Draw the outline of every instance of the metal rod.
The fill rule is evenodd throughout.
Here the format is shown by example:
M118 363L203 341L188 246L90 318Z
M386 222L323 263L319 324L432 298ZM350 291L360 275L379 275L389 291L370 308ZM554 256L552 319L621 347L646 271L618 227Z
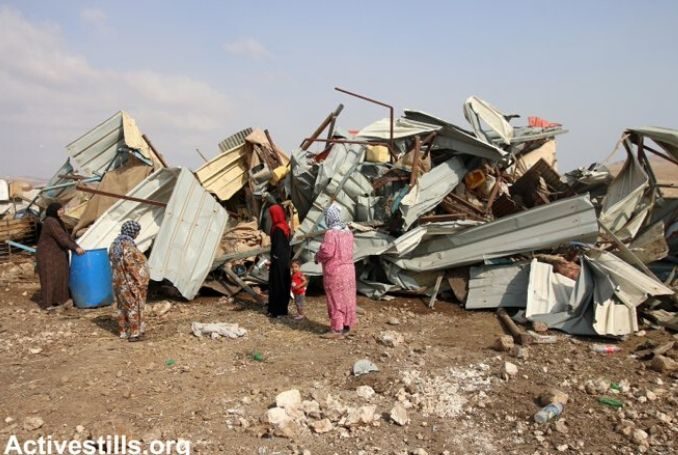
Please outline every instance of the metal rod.
M333 119L335 120L342 111L344 107L343 104L339 104L338 107L325 118L314 132L309 136L314 140L304 139L300 145L301 150L307 150L315 139L317 139L327 126L331 123Z
M322 139L318 138L314 139L310 138L305 139L314 142L330 143L349 144L375 145L380 145L384 146L388 148L389 147L388 143L356 140L336 139Z
M394 108L393 106L377 100L337 87L335 87L335 90L358 98L387 108L389 109L390 121L390 137L389 141L390 149L395 157L394 132Z
M167 204L162 202L151 200L133 197L114 193L107 192L86 187L82 186L77 186L76 189L80 191L92 193L98 195L120 199L152 205L160 207L167 207Z
M203 155L199 149L199 148L194 149L196 150L196 151L203 160L207 163L209 160Z
M678 161L644 144L643 143L643 148L647 151L667 160L674 164L678 165Z
M6 240L5 243L10 246L13 247L21 249L30 253L34 254L36 253L36 249L22 244L11 240ZM10 249L10 254L11 252L11 247Z
M428 306L430 309L434 309L434 304L435 306L436 301L444 275L440 274L436 279L435 285L433 291L433 293L430 299Z

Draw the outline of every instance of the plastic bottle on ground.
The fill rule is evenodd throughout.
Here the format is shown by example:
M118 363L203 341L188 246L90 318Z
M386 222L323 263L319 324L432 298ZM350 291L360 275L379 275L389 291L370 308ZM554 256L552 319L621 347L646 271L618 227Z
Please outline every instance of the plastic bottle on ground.
M534 417L535 422L540 423L545 423L557 417L562 413L563 409L563 405L560 403L552 403L542 408Z

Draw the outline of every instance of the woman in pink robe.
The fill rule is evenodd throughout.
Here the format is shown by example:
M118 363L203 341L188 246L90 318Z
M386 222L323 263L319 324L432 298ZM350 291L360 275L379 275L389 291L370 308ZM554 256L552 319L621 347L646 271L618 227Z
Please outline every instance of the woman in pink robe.
M331 328L324 338L342 338L349 333L356 323L356 286L355 267L353 261L353 235L342 221L340 207L333 203L325 212L325 221L328 228L316 257L316 262L322 264L323 272L323 280Z

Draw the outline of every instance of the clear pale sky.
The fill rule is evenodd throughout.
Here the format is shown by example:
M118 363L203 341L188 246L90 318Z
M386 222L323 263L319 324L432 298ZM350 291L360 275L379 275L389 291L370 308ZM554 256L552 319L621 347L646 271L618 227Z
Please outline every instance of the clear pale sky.
M674 1L408 1L192 1L0 1L0 175L50 177L66 158L64 146L118 110L127 110L171 163L195 168L201 161L194 148L212 157L220 140L249 125L269 129L275 141L289 152L340 102L346 105L338 124L347 129L357 129L385 116L387 111L333 91L337 85L394 104L399 113L405 108L424 110L467 128L461 104L470 95L480 96L505 112L539 116L564 124L571 132L559 139L559 167L562 172L606 158L625 127L652 125L678 128L678 2Z

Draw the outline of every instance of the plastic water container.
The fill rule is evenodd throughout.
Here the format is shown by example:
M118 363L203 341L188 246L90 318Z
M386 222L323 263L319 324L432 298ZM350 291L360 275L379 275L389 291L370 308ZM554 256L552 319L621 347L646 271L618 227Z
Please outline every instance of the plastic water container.
M81 256L71 254L70 281L70 287L73 300L76 306L80 308L94 308L113 304L112 274L107 249L104 248L100 249L90 250Z

